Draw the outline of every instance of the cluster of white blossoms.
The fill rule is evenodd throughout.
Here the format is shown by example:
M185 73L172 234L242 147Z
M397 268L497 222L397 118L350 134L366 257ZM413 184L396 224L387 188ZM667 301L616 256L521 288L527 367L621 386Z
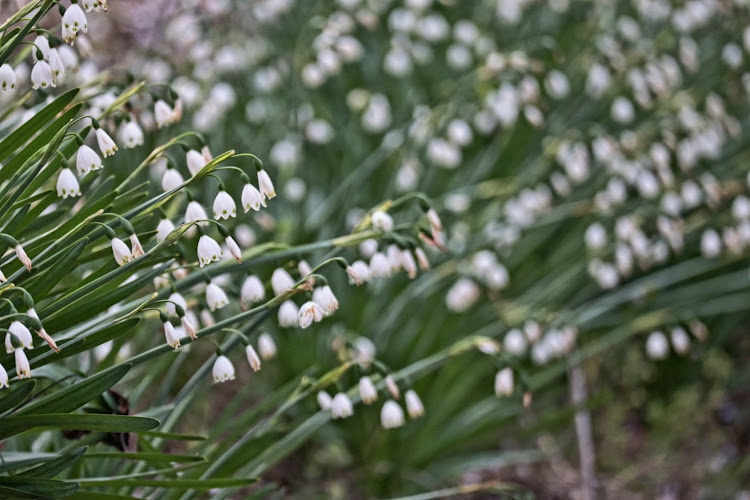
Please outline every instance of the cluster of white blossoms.
M391 429L403 426L405 422L405 415L401 405L398 401L401 397L400 388L393 377L387 375L382 379L382 384L389 397L382 405L380 413L381 426L386 429ZM333 419L343 419L351 417L354 413L352 400L347 393L339 392L332 397L328 392L320 391L317 395L317 402L323 411L329 411ZM366 405L376 404L379 398L378 389L370 376L362 376L358 383L358 395L361 402ZM412 389L408 389L403 396L408 415L413 419L421 417L425 411L423 403L417 393Z
M685 327L679 325L671 327L665 331L657 330L649 333L646 339L645 346L646 353L649 358L653 360L662 360L668 357L670 350L670 343L672 348L677 355L685 355L689 353L692 345L692 339L694 338L700 342L706 341L708 334L708 329L700 320L694 320Z

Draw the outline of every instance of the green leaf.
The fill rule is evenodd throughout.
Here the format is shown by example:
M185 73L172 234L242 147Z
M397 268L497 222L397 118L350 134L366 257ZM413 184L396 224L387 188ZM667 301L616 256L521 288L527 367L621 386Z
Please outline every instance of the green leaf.
M51 393L44 397L35 401L14 414L21 415L47 413L62 413L72 411L82 406L100 395L120 380L129 370L131 366L125 363L91 376L65 388Z
M23 492L32 495L31 497L23 496L27 498L60 498L68 496L75 492L79 487L77 483L56 480L37 478L28 478L15 476L0 477L0 491L6 490L13 490L14 495L18 492Z
M141 435L153 437L165 440L190 441L202 441L206 439L206 436L198 435L183 434L173 433L154 431L148 431L140 433Z
M79 337L60 344L61 349L59 353L48 351L43 352L40 356L32 358L34 367L39 367L92 349L95 347L126 334L140 322L140 317L133 317L122 321Z
M23 472L18 476L26 476L44 478L51 478L74 465L79 461L89 447L83 446L48 461L32 469Z
M241 479L229 478L201 479L148 479L144 478L122 479L111 479L103 478L100 480L77 479L81 486L131 487L160 487L174 489L201 489L228 488L245 486L256 482L257 478L245 478Z
M96 452L85 455L85 459L100 458L106 458L126 460L134 460L143 461L149 463L169 463L192 462L202 462L206 461L206 457L195 455L176 455L163 453L129 452Z
M78 93L80 89L72 89L59 97L54 101L32 116L33 117L0 142L0 162L3 162L10 154L27 141L42 127L42 125L50 120L65 108L75 97ZM6 173L0 170L0 181L7 180ZM57 131L56 131L47 138L48 143Z
M47 295L61 279L68 275L74 268L78 257L84 249L88 243L88 239L84 238L76 244L71 246L55 263L26 286L27 291L34 297L46 297Z
M36 384L36 380L30 379L32 380L25 380L16 385L16 387L7 395L0 400L0 414L11 409L26 400L27 396L31 393Z
M61 414L26 415L5 417L0 422L0 440L30 429L38 428L95 431L110 432L136 432L153 429L159 425L159 421L154 419L142 417L118 415L84 414Z

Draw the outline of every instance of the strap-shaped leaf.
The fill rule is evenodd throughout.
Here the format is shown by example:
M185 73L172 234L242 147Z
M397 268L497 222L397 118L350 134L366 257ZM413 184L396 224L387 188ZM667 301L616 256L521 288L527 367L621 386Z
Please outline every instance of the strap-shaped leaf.
M28 478L16 476L9 476L5 477L0 477L0 488L7 488L32 494L31 498L62 498L70 495L78 489L78 484L74 482L68 482L56 480L37 478Z
M0 142L0 162L4 161L10 154L27 141L46 123L63 110L75 97L78 93L80 89L72 89L61 96L38 112L29 120ZM48 141L54 136L57 130L49 136ZM0 180L5 180L5 178L0 173Z
M153 429L159 425L159 420L143 417L119 415L85 414L56 413L52 414L10 416L0 419L0 439L4 439L13 435L35 428L50 429L59 429L127 433Z
M24 401L34 388L36 381L32 379L23 381L16 386L12 391L0 400L0 413L4 412L13 408Z
M60 413L73 411L97 397L116 383L129 371L131 365L123 364L93 375L60 390L52 392L26 406L13 415L23 415L47 413Z
M74 465L79 461L89 447L84 446L54 458L32 469L23 472L18 476L25 476L41 478L51 478Z

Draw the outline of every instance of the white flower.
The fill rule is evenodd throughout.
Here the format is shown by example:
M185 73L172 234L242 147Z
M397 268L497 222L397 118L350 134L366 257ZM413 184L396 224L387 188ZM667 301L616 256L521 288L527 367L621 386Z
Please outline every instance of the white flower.
M256 372L261 369L261 360L252 345L248 344L245 349L247 358L252 370Z
M471 307L479 298L480 294L480 290L477 284L473 281L467 278L461 278L447 291L445 302L449 310L456 313L460 313L465 311Z
M366 404L370 404L378 400L378 394L376 389L370 377L365 376L360 379L359 384L359 391L361 400Z
M276 357L277 353L277 348L275 343L273 339L270 334L264 332L259 336L258 341L258 348L260 355L263 360L268 360Z
M44 340L55 352L59 352L59 349L56 343L43 327L37 331L38 336ZM26 314L32 317L41 322L40 318L33 307L27 310Z
M339 303L329 285L316 288L313 292L312 300L320 306L324 311L326 315L330 315L339 308Z
M13 321L8 328L9 332L17 337L22 344L22 348L31 349L33 348L33 340L32 335L28 328L24 325L18 321Z
M231 256L239 263L243 262L242 261L242 253L240 248L233 238L231 236L227 236L225 242L229 251Z
M157 243L160 243L165 240L170 233L175 229L175 225L167 218L161 220L157 226L157 230L156 237Z
M678 326L672 329L670 337L671 337L672 346L678 354L685 354L689 351L690 347L690 339L687 333L683 328Z
M185 312L188 308L187 303L183 296L179 292L174 292L168 297L168 301L165 305L166 312L170 316L176 316L177 314L176 305L179 305Z
M14 249L17 257L27 270L30 272L32 268L32 262L21 245L16 245Z
M197 223L202 226L205 226L209 223L205 221L208 217L204 209L201 204L196 201L192 201L188 203L185 214L185 223L191 223L197 221L203 221Z
M265 290L262 281L256 276L253 275L246 278L241 288L241 301L246 304L249 304L261 301L265 298Z
M404 425L405 417L404 413L399 404L392 400L388 400L383 405L380 416L382 426L386 429L398 428Z
M115 143L106 131L101 128L97 128L95 133L99 149L104 157L113 156L118 149L117 145Z
M82 145L78 150L76 158L76 167L79 175L84 175L93 170L100 170L103 166L101 160L94 150L86 145Z
M316 398L318 403L322 410L330 410L332 399L328 393L324 391L318 391Z
M213 210L214 218L218 220L225 219L236 216L236 205L232 197L224 190L220 190L215 199L213 205Z
M34 66L31 73L32 86L34 90L41 88L45 89L49 87L55 87L56 85L54 81L51 68L47 62L43 60L39 60Z
M399 271L402 267L403 263L402 251L396 244L392 244L387 247L386 252L386 256L392 273Z
M145 254L144 250L142 246L136 233L132 233L134 234L129 235L129 240L131 244L133 258L136 258Z
M37 56L37 52L41 52L42 55L41 60L48 60L50 55L50 47L49 42L47 38L41 35L39 35L34 41L34 49L32 49L32 57L35 62L41 59Z
M180 341L178 337L174 327L171 322L167 321L164 325L165 336L167 344L172 348L176 349L180 347Z
M88 30L87 21L84 11L76 4L71 4L62 16L63 38L66 43L74 43L74 42L79 31L86 33Z
M184 180L182 176L177 169L171 168L167 168L164 173L161 181L161 185L162 189L166 192L175 189L182 184Z
M271 279L271 283L274 294L277 296L290 289L295 286L295 281L287 271L282 268L277 268L273 273Z
M400 398L400 391L398 386L395 380L390 374L384 378L385 385L387 389L395 400Z
M501 396L501 395L508 396L512 394L514 386L514 381L513 372L511 368L507 367L499 371L496 375L494 387L496 395Z
M507 332L503 341L503 347L509 354L519 356L524 354L527 349L527 340L525 334L518 329L512 329Z
M173 110L167 103L162 100L158 100L155 104L154 109L154 118L157 124L157 128L162 128L172 123L173 115Z
M431 227L433 233L439 233L443 231L442 223L437 213L434 209L430 208L427 212L426 215Z
M5 345L6 353L10 353L14 352L15 348L13 344L12 336L10 332L6 332L5 339Z
M370 261L369 269L369 273L370 277L387 277L391 275L391 267L389 262L385 255L381 252L376 252L372 257Z
M65 74L65 66L60 54L57 49L54 48L50 50L49 58L49 62L50 68L52 72L53 79L56 84L60 83L64 80Z
M143 144L144 140L144 134L142 128L134 121L128 121L122 127L120 135L122 141L127 148L134 148Z
M206 290L206 300L211 311L225 307L229 302L228 298L226 294L219 286L212 282L207 285Z
M413 256L409 250L403 250L401 253L401 265L404 270L407 274L410 279L414 279L417 274L417 264Z
M280 305L278 312L278 317L279 325L286 328L298 326L299 322L299 310L295 303L290 300L287 300Z
M212 326L216 323L214 318L210 311L206 309L203 309L200 313L200 319L204 326L208 328Z
M649 358L657 360L663 359L668 355L669 349L669 344L665 335L659 331L654 331L649 336L646 343L646 350Z
M0 283L3 283L7 281L7 279L1 269L0 272Z
M19 379L30 378L31 375L29 361L22 347L14 350L15 358L17 375Z
M417 393L413 390L408 390L404 395L406 407L408 413L411 418L416 418L421 417L424 413L424 407L422 402Z
M133 256L130 250L125 243L117 238L112 238L111 243L113 254L117 263L121 266L130 261L133 260Z
M216 359L212 369L212 374L214 383L220 383L235 379L235 370L231 361L225 355L219 355Z
M0 89L2 92L15 90L16 80L16 73L10 65L6 63L0 66Z
M379 210L374 212L371 217L372 223L373 228L383 231L390 231L394 228L394 223L392 217L384 211Z
M252 184L248 183L243 188L241 196L241 202L245 212L248 212L251 208L256 211L260 210L261 206L265 207L266 205L264 197L261 194Z
M259 189L263 199L267 198L270 199L274 198L276 195L274 187L269 175L265 170L260 170L257 174L258 179Z
M78 56L76 52L70 47L66 45L62 45L56 49L60 58L63 63L65 70L69 70L74 71L78 69Z
M0 367L0 388L4 388L3 387L7 388L9 387L7 371L5 369L1 364Z
M188 169L193 177L207 164L200 152L190 149L186 154L186 161Z
M349 280L350 284L360 285L368 281L370 277L370 273L369 266L364 261L358 260L351 264L351 266L347 267L346 271L349 276Z
M181 317L181 322L182 326L188 334L190 338L194 340L198 338L197 333L195 327L195 317L191 312L190 315L193 319L191 320L188 316L188 310L185 315Z
M333 398L330 405L330 409L333 419L338 419L350 417L353 413L353 406L349 397L344 393L338 393Z
M311 301L308 301L301 306L298 313L299 321L299 326L304 329L310 326L313 322L319 322L324 318L326 314L322 307L315 302Z
M223 253L221 247L214 239L209 236L204 234L200 238L198 243L197 252L200 267L203 267L213 261L218 261L223 257Z

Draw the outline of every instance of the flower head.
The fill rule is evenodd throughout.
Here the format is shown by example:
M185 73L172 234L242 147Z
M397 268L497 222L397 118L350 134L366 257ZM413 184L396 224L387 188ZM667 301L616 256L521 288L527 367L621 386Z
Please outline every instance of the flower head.
M33 349L33 340L32 335L28 328L25 325L18 321L13 321L8 328L9 333L13 334L21 343L23 348L29 349Z
M0 91L4 91L3 92L15 90L16 80L16 73L10 65L6 63L0 66Z
M14 350L15 359L16 365L16 369L17 375L19 379L27 378L31 378L30 365L28 359L25 353L23 348L19 348Z
M93 170L100 170L103 166L102 161L94 150L88 146L84 145L81 145L76 156L76 167L79 175L84 175Z
M32 268L32 262L21 245L16 245L14 249L17 257L27 270L30 272Z
M389 231L393 230L394 224L392 217L384 211L379 210L372 213L371 218L373 228L383 231Z
M514 386L514 381L513 372L511 368L507 367L498 372L495 378L495 382L494 386L496 395L501 396L508 396L512 394Z
M0 364L0 388L8 388L9 386L8 376L7 372L4 367Z
M312 301L308 301L301 306L298 313L299 319L299 326L304 329L310 326L313 322L319 322L324 318L326 314L322 307L315 302Z
M171 168L167 168L164 173L161 180L161 184L162 190L166 192L175 189L184 183L184 179L177 169Z
M271 283L274 294L277 296L290 289L294 287L295 283L294 279L291 276L285 269L281 268L277 268L273 273L271 279Z
M95 133L99 149L104 157L113 156L118 149L117 145L115 143L106 131L101 128L97 128Z
M31 73L32 87L35 90L41 88L45 89L47 88L56 86L50 65L45 60L36 61Z
M408 413L411 418L416 418L421 417L424 413L424 407L422 402L418 395L415 391L410 389L404 395L406 407Z
M205 234L200 237L198 244L197 252L200 267L203 267L213 261L218 261L223 257L223 253L219 244L214 239Z
M161 220L157 226L156 241L160 243L165 240L170 233L175 229L175 225L167 218Z
M231 256L239 263L243 262L242 261L242 252L239 246L236 242L231 236L226 236L225 242L229 251Z
M269 175L265 170L260 170L257 174L258 178L259 190L261 194L263 199L267 198L270 199L274 198L276 195L274 187Z
M266 207L265 199L258 189L250 183L244 185L241 196L241 202L245 213L248 212L251 208L255 211L260 211L261 206Z
M144 255L145 252L136 233L134 233L129 235L129 240L131 244L133 259Z
M206 290L206 300L211 311L225 307L229 303L228 298L226 294L219 286L212 282L207 285Z
M85 34L88 30L87 21L84 11L76 4L71 4L66 10L62 17L63 38L66 43L73 44L79 32L84 32Z
M324 391L318 391L316 398L318 403L321 409L325 411L330 410L331 405L332 401L332 397L328 393Z
M126 263L131 261L134 257L131 251L126 244L117 238L111 238L111 245L113 254L118 265L122 266Z
M220 190L215 199L213 205L213 210L214 218L218 220L225 219L232 217L236 217L236 205L232 197L224 190Z
M332 314L339 308L339 303L329 285L324 286L314 289L312 298L314 302L318 304L324 311L326 315Z
M258 341L258 347L260 355L262 359L266 360L274 358L277 354L277 348L275 343L273 339L270 334L264 332L259 336Z
M297 327L299 324L299 309L293 301L287 300L282 303L278 311L278 316L279 326L286 328L293 327Z
M349 279L350 284L361 285L369 280L370 274L369 268L367 264L361 260L357 260L350 265L346 269Z
M58 177L56 188L58 196L64 199L68 197L75 197L81 195L79 184L77 179L73 173L69 168L63 168Z
M261 360L260 358L251 344L248 344L245 349L247 358L252 370L256 372L261 369Z
M166 341L171 348L176 349L180 347L180 341L174 327L170 321L164 322L164 329Z
M381 420L381 425L386 429L390 429L404 426L405 418L403 410L398 403L392 400L388 400L384 404L381 410L380 418Z
M173 110L166 102L162 100L158 100L154 106L154 118L157 124L157 128L162 128L172 123L173 119Z
M353 405L349 397L345 393L337 393L332 400L330 405L330 409L333 419L341 419L350 417L353 413Z
M364 376L359 381L359 391L361 400L366 404L370 404L377 401L378 395L377 390L370 377Z
M121 141L126 145L124 146L131 149L143 144L144 140L144 134L142 128L136 122L131 120L125 123L122 127L120 134Z
M212 370L212 374L214 383L221 383L235 379L235 369L231 361L225 355L219 355L215 361Z
M265 290L262 281L257 276L251 275L246 278L241 288L241 301L246 304L249 304L261 301L265 298Z
M186 161L188 169L193 177L204 168L203 167L207 164L202 154L198 151L190 149L186 154Z

